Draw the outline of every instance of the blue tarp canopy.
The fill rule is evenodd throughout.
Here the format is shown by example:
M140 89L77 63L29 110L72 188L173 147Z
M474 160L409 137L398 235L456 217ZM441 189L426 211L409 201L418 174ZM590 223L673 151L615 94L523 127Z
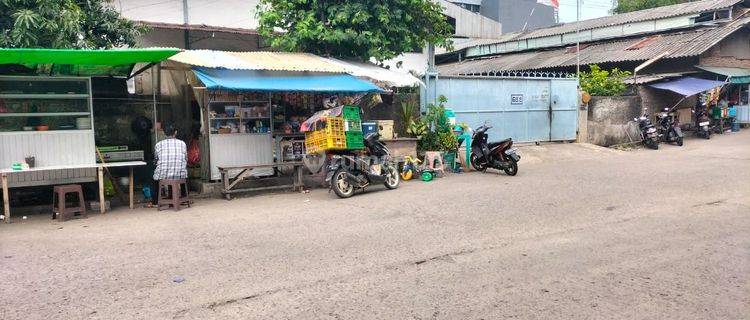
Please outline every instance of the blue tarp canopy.
M706 91L725 85L726 83L722 81L718 81L708 80L690 77L683 77L648 85L654 88L672 91L685 96L692 96L702 92Z
M364 93L375 92L384 92L380 88L371 83L347 74L335 73L311 72L271 71L249 70L237 70L206 68L194 68L194 72L202 83L209 89L220 89L232 91L290 92Z

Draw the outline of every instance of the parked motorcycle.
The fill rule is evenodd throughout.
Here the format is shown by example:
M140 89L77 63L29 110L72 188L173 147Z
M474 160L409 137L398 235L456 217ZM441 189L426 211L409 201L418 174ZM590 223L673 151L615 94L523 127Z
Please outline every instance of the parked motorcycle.
M695 122L696 126L695 131L697 135L706 139L711 139L711 126L710 128L711 121L710 116L709 118L705 105L699 104L694 111L695 117Z
M665 107L664 112L658 114L657 119L658 126L657 129L659 135L664 142L671 143L675 143L679 146L683 146L684 140L684 135L679 125L678 120L674 114L669 112L671 110Z
M513 144L512 138L497 142L488 143L488 139L487 130L492 128L489 122L485 122L485 124L475 129L472 139L470 162L473 168L483 172L490 168L504 171L508 176L515 176L518 172L518 163L520 160L520 155L517 154L516 150L511 148Z
M638 118L634 118L634 120L638 125L641 132L641 136L642 140L647 147L656 150L659 148L659 135L656 128L653 124L649 118L648 114L646 113L644 108L644 114Z
M369 185L383 183L387 189L395 189L399 186L400 176L397 166L391 160L389 151L385 144L380 140L380 133L370 133L364 139L364 143L366 148L366 152L354 151L343 151L331 154L331 156L326 177L326 181L331 189L341 198L347 198L352 196L356 190L365 188Z

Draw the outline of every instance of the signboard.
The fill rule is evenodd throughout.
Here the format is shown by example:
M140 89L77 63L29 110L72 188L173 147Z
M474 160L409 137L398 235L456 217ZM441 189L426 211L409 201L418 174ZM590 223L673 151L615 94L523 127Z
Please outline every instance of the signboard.
M522 94L511 94L511 105L523 105L524 103L524 95Z

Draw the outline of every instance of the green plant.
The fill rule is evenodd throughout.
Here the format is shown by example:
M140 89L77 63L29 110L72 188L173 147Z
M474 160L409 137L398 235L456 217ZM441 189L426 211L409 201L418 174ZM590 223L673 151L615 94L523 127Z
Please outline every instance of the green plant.
M582 90L593 96L613 96L622 94L627 90L627 86L624 82L624 79L632 75L629 71L622 71L616 68L609 71L601 69L598 65L589 65L590 71L588 72L581 72L580 77L580 85Z
M401 102L401 123L399 135L404 136L411 134L410 130L414 122L414 115L418 108L418 105L412 102Z
M111 0L0 0L0 47L49 48L107 48L127 46L132 47L136 45L136 39L145 29L128 20L121 17L118 11L110 5Z
M438 100L438 105L433 104L429 104L427 108L427 112L419 119L420 127L425 129L425 133L418 137L420 140L417 147L422 151L448 151L457 149L457 139L445 114L445 105L447 98L441 95Z
M258 32L270 41L271 46L287 51L308 52L328 56L352 58L368 61L372 58L378 61L392 59L405 52L409 52L417 48L423 48L426 43L431 43L439 46L450 47L453 28L444 16L441 3L430 0L350 0L346 1L334 0L317 0L313 1L291 0L261 0L257 8L257 16L259 20Z
M414 120L410 125L407 131L407 133L411 135L416 138L421 139L421 137L425 135L428 131L428 127L427 123L420 119L418 120Z

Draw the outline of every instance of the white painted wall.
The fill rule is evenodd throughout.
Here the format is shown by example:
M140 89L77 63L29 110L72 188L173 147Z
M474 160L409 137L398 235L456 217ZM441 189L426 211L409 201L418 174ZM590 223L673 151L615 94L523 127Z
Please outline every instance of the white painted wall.
M188 4L188 16L190 24L202 24L210 26L236 28L257 29L258 23L254 13L259 0L186 0ZM124 17L134 20L178 24L183 24L183 0L114 0L112 4Z

